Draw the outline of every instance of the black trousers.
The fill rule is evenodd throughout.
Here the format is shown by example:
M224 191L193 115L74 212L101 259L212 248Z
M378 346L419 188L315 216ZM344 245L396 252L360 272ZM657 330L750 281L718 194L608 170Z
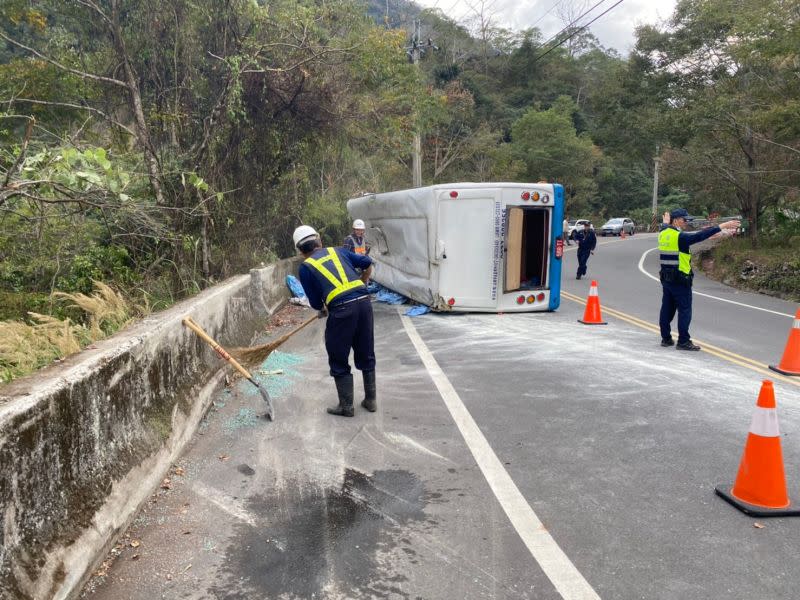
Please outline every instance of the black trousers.
M373 332L373 311L369 296L365 298L329 308L329 315L326 322L325 341L329 362L331 376L335 378L345 376L351 373L349 362L350 351L353 350L355 367L362 371L371 371L375 369L374 339Z
M677 310L678 316L678 344L685 344L690 341L689 328L692 317L692 287L679 283L662 282L662 301L659 319L662 339L669 339L671 335L671 323Z
M579 264L577 272L577 276L582 276L586 274L587 270L587 264L591 251L591 250L582 251L580 248L577 253L577 256Z

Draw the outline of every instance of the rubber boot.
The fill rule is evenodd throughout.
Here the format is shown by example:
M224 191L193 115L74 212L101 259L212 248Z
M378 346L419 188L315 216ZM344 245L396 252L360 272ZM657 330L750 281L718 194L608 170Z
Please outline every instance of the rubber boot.
M354 413L353 403L354 399L354 387L352 374L349 374L335 379L339 403L336 407L327 408L327 413L338 416L353 417Z
M362 372L365 394L365 399L361 402L361 406L370 412L375 412L377 409L376 396L376 387L375 370Z

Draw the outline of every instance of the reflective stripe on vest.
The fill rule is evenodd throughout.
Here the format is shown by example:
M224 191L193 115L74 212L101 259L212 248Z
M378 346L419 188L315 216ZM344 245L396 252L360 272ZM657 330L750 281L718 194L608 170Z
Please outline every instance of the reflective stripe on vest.
M680 232L676 229L668 228L660 232L658 240L659 244L658 247L660 255L660 262L661 266L677 267L679 271L687 275L691 274L691 253L680 252L678 241Z
M357 254L364 255L366 254L366 243L365 238L362 237L362 241L359 245L356 236L350 235L349 238L353 243L353 252Z
M334 248L328 248L327 256L317 259L307 258L304 262L315 268L320 273L334 286L333 290L326 296L325 304L329 305L334 298L341 294L363 286L364 284L362 280L349 281L339 257ZM332 262L340 278L338 278L327 268L322 265L327 262Z

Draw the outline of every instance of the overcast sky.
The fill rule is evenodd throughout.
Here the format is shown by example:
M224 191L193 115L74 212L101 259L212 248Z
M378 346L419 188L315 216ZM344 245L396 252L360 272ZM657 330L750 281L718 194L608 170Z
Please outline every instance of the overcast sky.
M604 46L617 49L622 55L627 55L634 44L634 29L639 24L657 24L669 17L675 5L675 0L623 0L623 2L592 24L589 28ZM600 0L485 0L485 4L501 25L514 30L520 30L534 26L539 27L547 38L560 31L564 25L559 11L563 12L571 6L576 17ZM480 0L415 0L422 6L439 8L448 16L460 22L465 22L474 12L469 6L480 6ZM582 25L594 18L613 5L618 0L605 0L578 23ZM576 8L584 8L575 13Z

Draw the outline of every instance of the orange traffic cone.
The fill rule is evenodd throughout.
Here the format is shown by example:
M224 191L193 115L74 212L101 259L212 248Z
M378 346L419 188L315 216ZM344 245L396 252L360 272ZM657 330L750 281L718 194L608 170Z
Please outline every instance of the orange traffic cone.
M621 239L625 239L627 236L626 232L625 232L624 228L622 228L620 233L620 237Z
M583 320L578 320L578 322L589 325L606 325L607 323L602 320L600 303L597 286L597 280L592 280Z
M769 368L784 375L795 376L800 376L800 307L796 313L792 328L791 328L783 356L778 366L770 365Z
M787 493L773 383L766 379L762 385L748 435L735 483L732 485L720 485L715 488L716 493L728 502L746 514L757 517L788 516L800 516L800 507L792 507Z

